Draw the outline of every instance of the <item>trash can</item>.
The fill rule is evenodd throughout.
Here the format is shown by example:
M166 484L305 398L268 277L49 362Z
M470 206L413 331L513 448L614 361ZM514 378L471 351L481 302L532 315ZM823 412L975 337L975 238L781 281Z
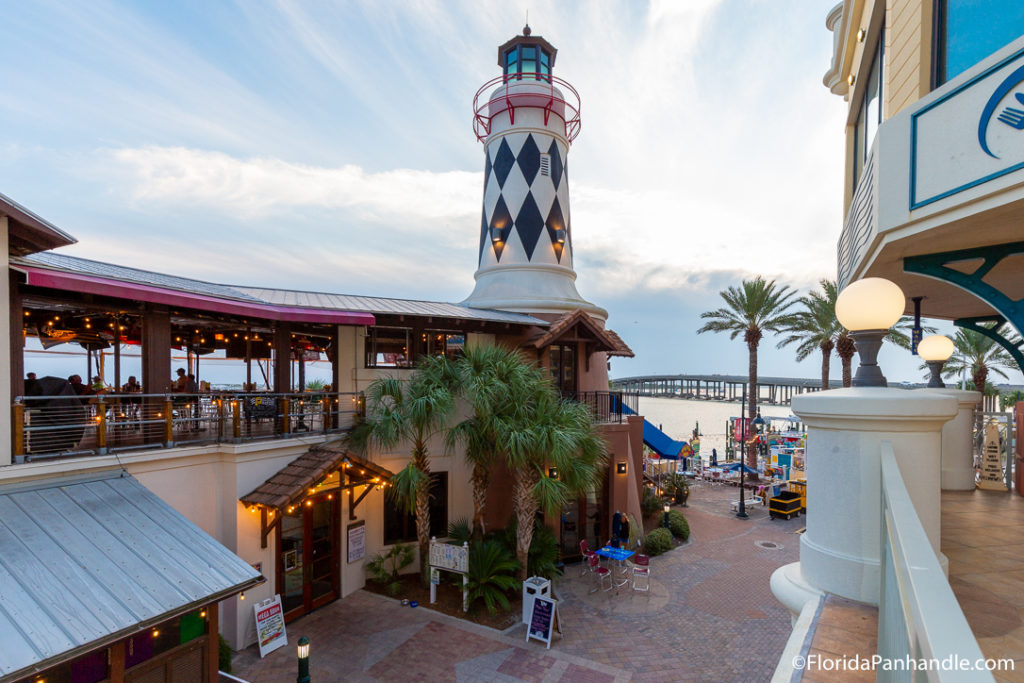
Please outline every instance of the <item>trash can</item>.
M538 596L551 598L551 581L542 577L530 577L523 582L523 594L522 599L523 609L522 620L524 624L529 624L532 614L534 598Z

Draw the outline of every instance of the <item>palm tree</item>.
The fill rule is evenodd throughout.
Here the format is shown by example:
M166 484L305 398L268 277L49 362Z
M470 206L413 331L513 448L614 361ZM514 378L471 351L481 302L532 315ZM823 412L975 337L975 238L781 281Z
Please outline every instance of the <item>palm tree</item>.
M492 466L499 458L501 447L495 432L495 420L515 409L510 395L514 384L525 380L523 373L529 369L516 352L505 347L475 345L466 348L464 355L456 363L460 394L467 398L473 411L470 416L453 427L446 436L446 443L450 450L458 442L465 446L465 456L472 468L471 475L474 509L472 521L472 535L481 539L485 532L484 514Z
M990 372L997 374L1004 378L1008 377L1002 369L1012 369L1016 366L1010 355L994 340L977 331L962 328L957 330L954 340L954 355L944 364L943 373L946 378L955 377L963 371L970 371L976 390L985 393L987 378Z
M388 451L403 442L411 445L410 463L392 478L389 498L407 512L415 512L421 576L424 586L428 586L429 576L427 571L430 536L430 518L429 507L431 482L428 443L432 437L443 430L455 408L455 392L456 378L453 365L445 356L421 358L411 379L406 381L393 377L380 378L371 383L367 390L367 419L354 429L350 438L350 446L364 453L371 445Z
M516 520L516 555L521 567L520 578L525 579L536 514L543 509L552 515L573 499L600 484L604 472L606 445L598 433L589 408L577 402L561 399L551 383L537 368L531 366L511 385L514 410L495 420L497 440L503 445L508 466L513 475L513 503ZM553 468L557 473L556 477L549 476Z
M766 281L761 275L751 280L744 280L739 288L731 286L719 294L728 306L700 314L701 318L708 320L697 332L729 332L732 340L742 333L749 352L748 382L750 398L748 416L752 421L757 416L757 356L758 346L765 332L779 333L795 322L795 315L786 312L794 302L792 298L797 293L787 285L777 286L774 280ZM748 465L756 466L756 448L752 443L748 448Z
M798 300L804 309L794 314L794 321L784 329L788 335L777 345L779 349L792 343L797 343L796 354L797 361L803 361L815 351L820 349L822 356L821 379L821 390L828 390L831 357L831 353L836 344L836 339L842 330L835 313L835 303L838 291L835 281L822 278L820 284L822 292L812 291Z

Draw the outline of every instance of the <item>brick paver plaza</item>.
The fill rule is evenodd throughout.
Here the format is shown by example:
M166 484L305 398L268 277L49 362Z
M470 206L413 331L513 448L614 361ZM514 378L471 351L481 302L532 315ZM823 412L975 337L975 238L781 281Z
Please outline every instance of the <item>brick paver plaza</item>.
M579 565L571 566L555 586L564 636L556 636L549 651L541 641L525 642L525 626L519 625L503 633L421 608L403 607L399 602L361 590L289 625L289 643L304 634L312 640L312 683L332 681L729 681L767 681L771 676L791 630L789 612L772 597L768 579L775 568L798 559L798 530L804 526L804 518L769 521L766 507L752 507L750 520L738 520L727 503L739 495L735 487L694 486L687 510L692 532L690 543L652 560L652 592L646 593L629 591L589 593L589 577L579 578ZM235 655L235 675L254 683L279 683L296 679L295 647L282 648L261 661L254 646ZM775 543L776 548L760 547L759 542Z

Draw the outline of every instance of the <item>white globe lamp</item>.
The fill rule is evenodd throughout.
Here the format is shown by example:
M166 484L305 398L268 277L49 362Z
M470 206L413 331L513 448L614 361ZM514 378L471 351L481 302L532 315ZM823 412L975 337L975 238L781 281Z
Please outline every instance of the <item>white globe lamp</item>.
M942 335L933 335L923 338L918 345L918 355L924 360L931 373L931 377L927 386L931 388L945 388L941 378L941 374L944 363L951 357L954 351L954 343L950 338Z
M883 278L869 277L850 283L838 296L835 307L836 316L840 323L850 331L850 336L854 341L861 361L852 383L857 387L884 387L888 384L877 363L877 355L884 337L892 326L899 320L905 309L905 296L898 285Z

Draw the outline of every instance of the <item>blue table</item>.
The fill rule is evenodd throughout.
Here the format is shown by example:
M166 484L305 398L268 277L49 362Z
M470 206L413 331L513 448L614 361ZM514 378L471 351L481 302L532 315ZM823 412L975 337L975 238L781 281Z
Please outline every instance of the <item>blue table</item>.
M625 562L636 553L623 548L614 548L609 546L605 546L595 551L595 554L618 562L618 571L620 575L620 580L613 579L614 585L617 587L624 585L629 582L626 569Z

